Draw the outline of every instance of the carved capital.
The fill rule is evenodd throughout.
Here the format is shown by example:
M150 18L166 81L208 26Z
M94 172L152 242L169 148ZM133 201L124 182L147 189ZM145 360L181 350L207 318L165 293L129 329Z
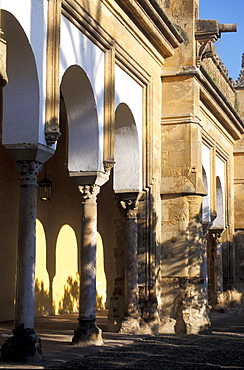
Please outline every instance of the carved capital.
M136 218L137 216L137 212L138 200L136 199L129 199L120 202L122 206L126 211L127 217L130 218Z
M110 172L114 166L115 162L113 159L106 159L108 160L104 160L103 163L105 172Z
M45 136L47 144L47 145L51 146L56 143L61 135L61 134L58 130L56 131L49 131L45 132Z
M222 232L224 230L214 230L216 231L212 231L213 238L214 238L216 243L220 243L221 242L221 238Z
M96 185L79 185L78 188L80 192L82 195L83 199L83 203L96 203L96 199L98 194L99 194L100 190L100 186Z
M20 175L19 179L23 184L27 184L31 185L33 184L37 184L37 178L39 174L42 169L42 163L35 161L17 161L16 164L17 169Z

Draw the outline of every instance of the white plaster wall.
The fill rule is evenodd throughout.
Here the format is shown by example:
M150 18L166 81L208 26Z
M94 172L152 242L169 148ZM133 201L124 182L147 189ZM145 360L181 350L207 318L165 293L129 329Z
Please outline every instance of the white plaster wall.
M32 125L39 125L39 138L35 134L35 139L31 139L33 144L37 141L42 144L46 145L44 132L45 116L45 102L46 80L46 50L47 28L47 17L48 1L38 0L0 0L0 8L10 12L17 19L24 31L29 41L35 59L38 77L40 97L39 122L32 122ZM28 143L29 138L27 133L26 141L23 134L22 141ZM31 126L25 131L31 130ZM8 141L12 141L10 137ZM12 108L14 110L14 104Z
M82 171L89 172L95 172L99 170L99 166L101 166L101 158L99 162L99 135L97 113L95 100L91 85L83 69L77 65L73 65L67 69L62 79L61 90L64 98L68 121L68 168L70 172L78 172Z
M218 176L220 180L222 191L222 199L223 203L221 204L217 204L217 211L218 209L218 208L223 210L223 214L218 217L218 214L216 219L214 222L213 226L219 226L224 227L225 225L225 201L226 203L225 194L225 171L226 165L225 161L224 161L217 156L216 157L216 177Z
M211 152L209 147L202 143L202 164L206 174L207 184L207 196L203 197L203 221L208 222L210 221L210 201L211 197L210 188L210 181L211 177L210 166L210 156Z
M218 176L220 179L223 191L224 193L225 185L224 187L225 183L225 162L222 160L217 156L216 157L216 177Z
M95 100L98 117L99 141L99 166L98 171L103 171L103 138L104 130L103 132L104 122L104 52L94 44L76 27L72 24L62 15L61 24L61 33L60 62L60 83L67 68L73 65L78 65L83 69L87 76L92 87ZM79 141L79 137L77 137L77 141Z
M117 65L115 67L115 110L119 104L123 103L127 104L131 111L135 122L138 134L139 146L140 167L139 170L139 191L142 187L142 131L143 127L142 122L143 116L142 118L143 93L143 89L136 81Z

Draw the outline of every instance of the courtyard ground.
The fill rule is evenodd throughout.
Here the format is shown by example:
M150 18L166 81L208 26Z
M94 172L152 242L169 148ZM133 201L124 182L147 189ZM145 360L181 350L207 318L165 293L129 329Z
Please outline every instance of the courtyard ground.
M168 369L172 370L183 369L244 369L244 315L235 311L222 313L213 313L211 318L212 322L211 334L203 335L183 335L179 336L169 335L147 336L127 335L103 332L104 346L98 347L79 347L71 345L73 331L77 326L77 319L76 315L57 316L37 319L36 326L37 334L42 340L42 345L44 356L44 361L33 364L24 364L4 363L0 361L0 368L25 369L146 369L151 370ZM7 336L11 331L11 322L7 323L0 323L1 345ZM106 317L101 314L97 316L99 326L105 328Z

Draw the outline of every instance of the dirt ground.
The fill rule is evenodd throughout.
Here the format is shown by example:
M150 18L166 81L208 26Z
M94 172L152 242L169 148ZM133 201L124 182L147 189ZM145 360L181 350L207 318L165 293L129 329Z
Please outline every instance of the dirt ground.
M73 369L149 369L147 370L167 369L173 370L182 369L244 369L244 314L234 312L224 313L212 314L212 327L211 334L201 335L184 335L178 336L170 335L144 336L135 340L132 344L109 349L101 350L96 353L86 356L81 359L75 359L60 366L52 368Z

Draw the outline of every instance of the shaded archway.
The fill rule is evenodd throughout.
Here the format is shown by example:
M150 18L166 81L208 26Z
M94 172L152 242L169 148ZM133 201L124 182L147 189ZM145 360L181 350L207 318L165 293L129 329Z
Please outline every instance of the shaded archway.
M213 228L222 229L224 228L225 219L224 204L224 197L221 181L218 175L216 178L216 206L217 216L213 224Z
M4 37L7 42L7 72L9 81L4 90L3 97L3 144L6 145L10 144L29 143L37 144L39 137L39 103L40 95L36 63L32 49L23 29L19 23L13 15L6 11L2 11L2 27L4 30Z
M206 190L207 194L206 196L202 198L202 219L203 223L209 223L210 221L210 202L209 185L207 175L205 170L203 166L202 168L202 173L204 186Z
M115 158L114 175L114 188L115 192L129 192L138 191L140 188L140 157L138 133L135 121L132 113L129 107L125 103L120 103L117 108L115 114L115 133L114 154Z
M62 94L64 98L67 113L68 123L68 166L69 172L84 171L97 171L99 166L99 134L97 112L94 96L91 85L87 76L80 66L74 65L66 70L62 79L61 88Z

